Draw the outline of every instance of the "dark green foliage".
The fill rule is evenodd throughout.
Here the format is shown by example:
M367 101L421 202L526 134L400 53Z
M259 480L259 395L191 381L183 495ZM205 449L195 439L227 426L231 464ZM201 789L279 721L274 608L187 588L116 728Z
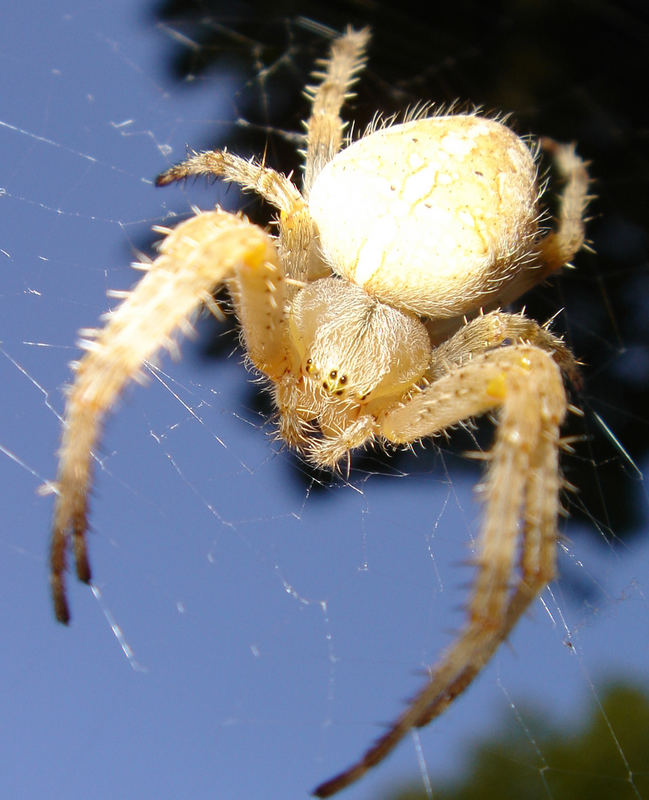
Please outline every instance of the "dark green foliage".
M473 750L464 777L452 783L440 786L431 775L435 800L565 800L636 800L649 797L649 699L646 693L635 687L621 683L611 685L598 695L601 705L593 703L584 720L569 730L563 729L538 715L523 712L522 716L527 733L520 723L508 725L487 740L478 743ZM398 791L386 800L428 800L422 786Z

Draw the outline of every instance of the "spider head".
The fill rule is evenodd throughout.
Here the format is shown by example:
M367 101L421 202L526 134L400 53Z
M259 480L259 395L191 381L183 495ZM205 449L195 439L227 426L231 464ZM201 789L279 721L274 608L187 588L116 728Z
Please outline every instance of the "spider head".
M340 278L328 277L309 284L296 295L291 308L290 323L291 338L301 359L302 372L312 389L326 400L362 404L386 394L402 393L421 377L427 366L430 354L430 342L424 327L418 318L382 303L357 286Z

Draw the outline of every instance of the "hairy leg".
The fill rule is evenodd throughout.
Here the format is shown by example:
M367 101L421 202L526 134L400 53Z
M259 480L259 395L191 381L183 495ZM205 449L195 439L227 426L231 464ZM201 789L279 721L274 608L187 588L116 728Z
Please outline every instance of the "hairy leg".
M357 73L364 67L364 54L369 38L369 32L367 28L357 31L347 27L344 35L334 40L329 57L321 62L324 71L315 72L312 76L321 81L316 85L306 87L306 92L312 103L312 109L310 117L306 124L306 158L303 190L306 198L317 175L341 148L344 124L340 116L340 110L343 103L350 95L350 89L356 79Z
M313 224L301 193L288 177L254 160L247 160L223 150L194 153L185 161L170 168L157 177L156 185L163 186L188 177L201 175L218 177L237 184L245 191L253 191L279 211L277 222L279 229L278 245L287 276L298 282L311 280L328 274L330 270L323 267L315 252Z
M91 578L86 549L87 499L90 486L92 449L96 446L104 416L129 380L142 380L142 365L162 348L174 351L176 346L172 337L177 331L191 333L191 316L223 281L238 273L241 277L239 290L242 321L250 356L258 367L271 375L283 372L286 353L282 275L272 239L260 229L241 218L221 211L213 211L189 219L173 230L157 229L167 234L160 246L160 253L153 263L137 265L147 272L132 292L118 293L126 298L116 310L106 315L107 323L103 329L84 329L81 345L87 352L81 361L74 365L76 379L68 391L57 479L57 491L51 545L51 586L57 620L66 623L69 619L64 580L68 539L72 536L78 577L87 583ZM246 304L254 306L247 315Z
M392 441L405 442L440 431L461 420L500 406L501 412L495 445L489 456L489 471L485 488L485 517L476 559L477 574L468 608L468 619L462 632L430 673L429 680L385 734L352 766L314 790L316 797L328 797L359 779L369 769L381 761L413 727L422 727L438 715L472 682L529 604L553 576L559 482L557 461L559 426L565 413L566 401L559 369L546 352L530 346L515 346L482 354L444 377L380 420L382 434ZM521 516L524 524L523 545L520 573L516 586L511 589L518 538L517 526Z
M577 154L573 144L560 144L549 138L542 138L541 146L551 155L560 178L565 179L565 186L559 197L559 209L556 220L556 227L541 240L534 260L523 268L516 279L509 284L490 306L505 306L517 299L534 286L540 283L569 262L584 245L585 235L585 223L584 212L591 198L588 194L589 177L586 164Z
M585 236L584 213L590 198L587 194L589 178L585 162L576 154L574 145L561 144L545 136L541 141L542 148L551 155L559 175L567 182L559 198L559 209L556 221L556 229L545 237L541 243L541 256L546 274L550 274L570 261L583 245Z
M452 337L433 349L431 363L425 377L430 382L434 381L478 355L506 344L531 344L550 353L565 375L576 385L580 384L579 370L573 355L561 339L550 332L547 325L542 326L521 314L513 314L494 311L487 314L480 315L461 327Z
M303 204L302 196L294 184L284 175L252 159L248 160L232 154L226 150L216 151L193 152L188 159L171 167L159 175L156 180L156 186L166 186L173 182L185 179L191 176L214 176L239 185L246 191L253 191L284 214L290 214L298 206Z

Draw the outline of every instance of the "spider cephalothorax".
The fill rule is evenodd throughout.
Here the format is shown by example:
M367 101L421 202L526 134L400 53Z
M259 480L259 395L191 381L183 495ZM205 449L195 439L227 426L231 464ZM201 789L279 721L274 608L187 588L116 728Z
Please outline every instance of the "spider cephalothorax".
M500 419L485 484L485 516L476 556L477 571L464 630L430 673L429 680L398 719L355 765L314 790L322 798L340 790L381 760L411 728L428 724L470 683L530 603L554 576L559 484L558 458L559 428L567 407L561 372L574 377L576 362L560 340L530 318L498 310L565 265L582 246L588 175L573 147L542 140L565 184L554 230L541 230L536 160L528 145L501 122L474 114L419 116L371 130L344 150L340 109L362 64L369 32L349 30L335 41L318 84L308 90L312 106L305 138L306 160L302 192L282 173L223 151L198 153L158 177L159 186L196 174L213 174L257 193L279 211L276 237L236 215L217 209L198 213L173 229L157 228L164 236L155 261L138 265L146 274L100 330L82 330L84 354L68 394L57 483L51 554L52 588L57 619L69 621L64 581L67 541L73 542L78 577L90 581L85 539L92 454L103 418L121 390L161 348L173 348L172 334L189 330L191 317L201 305L213 306L212 293L226 285L233 301L248 362L269 382L280 417L280 436L317 466L335 467L350 451L371 442L406 444L441 432L463 420L496 409Z

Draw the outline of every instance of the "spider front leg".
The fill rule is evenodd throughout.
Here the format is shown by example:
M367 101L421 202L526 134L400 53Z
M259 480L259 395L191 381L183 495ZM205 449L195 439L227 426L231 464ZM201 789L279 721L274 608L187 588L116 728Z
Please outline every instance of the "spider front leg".
M554 576L559 483L558 462L559 427L565 414L566 400L560 370L548 354L536 347L517 345L482 354L443 377L400 407L387 411L379 421L381 435L392 442L405 443L440 431L462 420L500 407L500 420L496 440L489 457L489 470L484 491L486 510L476 558L477 575L468 608L468 619L461 634L431 671L429 681L412 700L405 711L376 743L351 767L315 789L314 795L326 798L359 779L369 769L381 761L412 728L424 726L441 713L468 686L509 633L521 614ZM523 521L523 538L518 577L512 589L518 540L518 521Z
M72 537L77 574L80 580L89 583L91 576L86 547L87 508L91 474L92 451L98 441L102 420L127 382L143 379L142 366L163 347L174 353L177 348L171 336L178 330L185 334L192 332L190 319L201 303L211 301L211 293L226 280L235 297L250 356L255 366L273 377L283 372L287 355L286 331L284 321L284 277L272 238L241 217L217 210L192 217L173 230L157 229L167 235L160 245L158 257L150 264L138 264L146 273L140 282L115 311L106 315L107 323L104 329L83 329L81 345L87 352L81 361L73 365L76 379L68 391L56 486L57 496L55 505L51 546L51 585L56 617L65 624L70 618L64 583L67 544Z

